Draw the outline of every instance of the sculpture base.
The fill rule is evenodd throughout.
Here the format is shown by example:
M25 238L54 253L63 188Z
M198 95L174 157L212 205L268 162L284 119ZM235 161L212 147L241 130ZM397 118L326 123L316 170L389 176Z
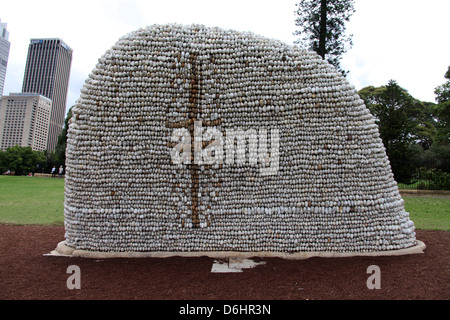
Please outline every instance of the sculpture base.
M221 259L232 258L250 258L254 257L269 258L280 258L290 260L302 260L314 257L335 258L363 256L394 256L414 254L424 253L426 246L422 241L417 240L417 245L404 249L387 251L369 252L325 252L318 251L289 253L283 252L249 252L227 251L207 251L177 252L165 251L143 252L107 252L80 250L69 247L63 241L58 244L56 249L48 254L50 256L66 256L71 257L94 258L157 258L182 257L199 257L204 256Z

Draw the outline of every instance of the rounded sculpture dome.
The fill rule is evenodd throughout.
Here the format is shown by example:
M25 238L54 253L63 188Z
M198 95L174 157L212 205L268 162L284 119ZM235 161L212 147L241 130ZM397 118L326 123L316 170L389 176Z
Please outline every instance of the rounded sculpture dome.
M371 252L403 249L416 245L414 226L405 210L374 120L355 90L333 67L314 53L253 34L196 25L154 25L131 33L118 40L100 59L88 78L74 107L67 141L65 211L66 245L75 249L116 252L188 251L297 252L319 251L334 252Z

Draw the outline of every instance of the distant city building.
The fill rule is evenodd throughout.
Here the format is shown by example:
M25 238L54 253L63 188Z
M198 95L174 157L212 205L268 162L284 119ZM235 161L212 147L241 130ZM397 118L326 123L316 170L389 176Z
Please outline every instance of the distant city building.
M51 100L39 94L34 94L14 93L7 96L3 96L0 105L0 149L5 150L10 147L17 145L24 146L29 146L34 150L42 151L47 149L48 133L52 104Z
M52 105L47 146L46 150L55 150L58 137L62 130L64 125L68 88L72 57L72 49L60 39L31 39L29 46L24 76L22 91L24 93L38 93L52 100Z
M4 85L6 74L8 60L10 47L10 42L8 41L9 37L9 33L7 30L7 25L6 23L2 23L0 18L0 98L2 97L3 93Z

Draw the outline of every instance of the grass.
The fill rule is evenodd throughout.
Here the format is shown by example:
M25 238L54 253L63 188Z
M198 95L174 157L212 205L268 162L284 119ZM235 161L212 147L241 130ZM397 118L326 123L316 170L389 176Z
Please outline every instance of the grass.
M64 197L64 179L56 178L47 178L19 176L0 176L0 223L15 224L61 225L64 221L63 209Z
M15 224L63 225L64 221L63 207L64 199L64 179L54 178L0 176L0 223ZM406 211L410 213L410 216L417 229L450 230L450 197L431 197L403 196Z
M426 197L402 195L405 203L405 210L410 213L410 219L414 222L417 229L450 230L450 197Z

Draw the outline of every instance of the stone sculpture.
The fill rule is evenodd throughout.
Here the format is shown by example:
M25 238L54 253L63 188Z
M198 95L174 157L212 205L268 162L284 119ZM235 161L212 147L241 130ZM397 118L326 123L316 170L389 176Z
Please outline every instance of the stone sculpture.
M73 249L102 252L280 252L284 253L313 252L363 253L406 249L417 245L413 223L405 210L374 120L355 90L333 67L314 53L253 34L196 25L155 25L127 34L101 57L86 81L75 107L68 134L66 161L65 221L66 235L65 246Z

